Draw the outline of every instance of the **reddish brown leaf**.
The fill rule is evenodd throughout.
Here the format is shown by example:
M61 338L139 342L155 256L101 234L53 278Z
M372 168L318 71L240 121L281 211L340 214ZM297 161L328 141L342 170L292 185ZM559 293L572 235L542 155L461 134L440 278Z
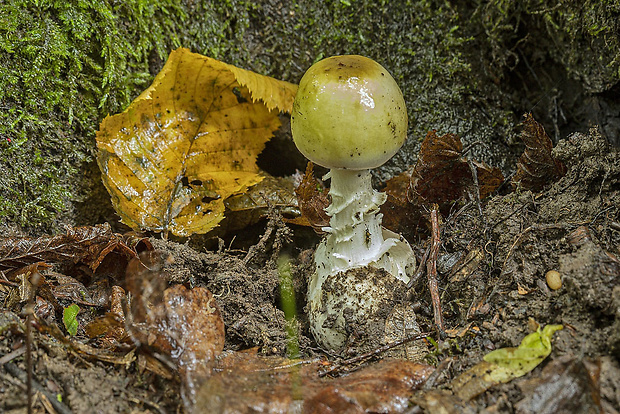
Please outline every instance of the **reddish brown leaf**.
M413 363L408 361L386 359L345 377L336 379L313 396L304 400L304 414L319 414L327 412L350 413L386 412L393 413L405 412L408 406L411 393L422 385L433 370L430 366Z
M435 203L444 203L456 201L465 195L474 191L475 183L471 168L475 168L480 199L487 197L503 183L504 177L499 169L476 161L469 162L460 156L463 148L460 138L454 134L448 134L438 137L435 131L430 131L423 142L419 154L418 160L411 174L405 172L393 178L386 183L385 191L388 195L386 203L381 207L381 211L384 215L383 225L391 230L404 235L409 238L418 231L420 224L426 222L423 206Z
M306 223L319 233L323 233L322 228L328 226L330 218L326 213L325 209L330 203L328 195L328 190L324 188L321 182L313 176L313 163L309 162L304 176L300 184L295 191L302 217L306 222L298 222L295 224L304 224Z
M211 292L204 288L188 289L182 285L176 285L164 290L166 282L163 266L170 257L158 252L148 252L140 255L140 259L131 260L127 270L127 288L133 295L130 312L127 316L129 331L135 341L171 357L177 364L182 373L208 370L210 362L224 349L224 323L218 306Z
M481 200L492 194L504 181L504 177L501 171L498 167L493 167L489 166L483 162L471 161L476 168L478 184L479 184L479 196Z
M419 154L418 160L413 171L409 197L411 201L417 204L430 203L441 203L453 201L460 199L466 188L471 182L471 171L466 162L461 159L462 144L459 137L454 134L448 134L441 136L437 136L435 131L430 131L423 142Z
M415 204L442 203L456 201L473 189L474 181L472 173L472 168L465 159L461 158L463 148L460 138L455 134L448 134L441 136L437 136L435 131L430 131L423 142L420 151L417 163L413 171L409 194L409 200ZM503 181L503 176L498 168L492 168L483 163L473 161L476 171L479 195L481 199L495 191Z
M212 359L223 351L225 335L224 324L219 308L213 295L208 289L200 287L189 289L182 285L174 285L164 291L164 304L166 311L166 317L165 332L167 336L165 340L176 355L183 354L177 359L182 368L197 361L206 361Z
M566 168L563 163L552 156L553 143L545 131L541 124L535 121L531 113L524 114L524 128L521 136L525 145L525 149L517 164L517 171L512 181L514 187L518 185L523 189L535 191L540 191L544 186L557 180L563 176L566 172Z
M383 190L387 195L387 200L381 207L381 212L383 215L382 223L384 227L411 240L416 233L423 217L420 207L412 203L408 200L408 191L411 180L411 174L408 170L386 181L386 186Z
M401 413L407 409L409 396L424 383L432 371L432 367L407 361L385 359L345 377L337 378L319 378L320 363L316 361L298 361L275 357L260 357L253 354L236 352L220 360L213 375L208 378L197 391L197 400L194 408L194 412L248 413L252 412L275 413L302 412L307 414L316 413L356 413L379 412Z
M0 238L0 270L7 270L19 268L36 262L59 263L76 263L81 262L86 264L94 271L109 252L118 249L129 256L136 256L135 250L123 242L122 237L112 232L109 224L105 223L91 227L68 227L65 235L51 236L45 236L37 238L21 237L22 238L10 237Z
M103 316L96 319L87 324L84 328L87 335L91 338L101 337L101 342L103 346L108 348L117 346L119 343L127 341L128 337L125 327L125 316L122 306L122 302L125 296L125 292L120 286L112 286L109 300L110 306L110 311Z

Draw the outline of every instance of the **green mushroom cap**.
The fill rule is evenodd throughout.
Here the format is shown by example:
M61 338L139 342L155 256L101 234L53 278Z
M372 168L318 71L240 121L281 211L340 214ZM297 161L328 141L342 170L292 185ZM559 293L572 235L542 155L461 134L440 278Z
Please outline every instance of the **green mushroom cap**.
M402 92L388 71L374 60L359 55L346 55L327 58L311 66L301 79L294 103L291 118L292 135L297 148L311 161L325 167L357 170L375 168L385 163L398 151L406 139L407 125L407 112Z

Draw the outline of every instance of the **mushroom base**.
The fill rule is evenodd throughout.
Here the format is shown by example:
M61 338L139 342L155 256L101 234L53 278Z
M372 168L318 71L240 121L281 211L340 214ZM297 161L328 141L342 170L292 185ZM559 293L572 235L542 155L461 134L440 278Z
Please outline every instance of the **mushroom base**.
M374 348L394 339L389 336L386 321L394 320L393 311L402 301L407 289L404 283L384 270L371 267L353 269L333 275L317 287L316 272L312 277L311 285L317 290L308 305L308 315L312 334L319 345L327 349L338 351L348 346L357 347L360 341L366 346ZM415 325L415 315L412 311L404 319L403 326ZM404 329L400 329L399 334L405 335Z

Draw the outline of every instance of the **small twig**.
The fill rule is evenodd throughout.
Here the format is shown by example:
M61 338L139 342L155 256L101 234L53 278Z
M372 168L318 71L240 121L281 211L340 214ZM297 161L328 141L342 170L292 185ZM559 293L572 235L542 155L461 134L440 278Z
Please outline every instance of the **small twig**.
M445 227L449 226L453 223L457 221L455 220L466 211L473 203L473 201L470 201L465 204L455 213L446 218L446 220L444 224Z
M33 390L34 389L47 397L49 401L56 411L60 414L72 414L72 411L64 404L57 399L55 395L54 395L35 380L33 378L32 383ZM16 364L12 362L8 362L3 365L4 368L9 374L23 383L27 381L27 373L20 369Z
M438 205L436 204L432 206L431 215L431 224L432 230L430 255L427 261L427 274L428 284L433 306L435 324L440 337L441 338L445 338L445 332L441 304L438 287L438 275L436 267L440 244L441 244L438 217Z
M27 378L26 382L27 388L27 410L28 414L33 414L33 373L32 350L32 328L34 313L34 302L37 288L41 282L41 275L35 271L30 277L30 283L32 284L33 288L25 308L26 314L26 358Z
M369 359L389 350L416 340L427 338L431 333L420 333L395 341L389 343L374 350L340 362L333 365L329 368L318 373L318 377L323 377L342 369L346 366L350 366Z
M50 399L44 394L40 392L37 391L36 396L35 394L36 399L38 399L47 411L48 413L52 414L56 414L56 411L51 403Z
M419 264L415 274L412 276L408 284L407 285L407 289L411 289L415 283L424 273L424 269L428 258L430 253L431 246L429 245L425 251L425 252Z
M3 365L9 362L18 357L22 356L26 351L25 347L20 347L14 351L9 353L5 355L0 358L0 365Z

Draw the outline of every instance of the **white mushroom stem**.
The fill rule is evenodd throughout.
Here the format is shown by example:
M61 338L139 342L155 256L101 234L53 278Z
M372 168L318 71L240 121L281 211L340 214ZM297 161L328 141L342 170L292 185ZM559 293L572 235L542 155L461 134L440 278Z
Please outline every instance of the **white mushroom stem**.
M408 283L415 266L415 256L407 241L395 233L382 228L381 223L382 215L378 209L385 201L388 196L372 189L370 170L356 170L332 169L324 178L331 178L330 194L333 202L325 211L331 216L330 226L323 228L328 234L315 251L316 272L311 276L308 291L309 316L312 333L319 343L330 349L340 349L345 343L347 337L344 313L348 307L361 321L371 317L379 310L382 303L391 298L390 280L398 279L404 283ZM363 277L359 278L347 271L372 267L386 271L381 279Z
M330 192L332 204L325 210L330 217L330 226L323 229L329 234L316 250L315 257L319 279L353 268L371 265L385 270L405 283L410 282L406 270L412 259L412 252L407 242L394 233L383 229L381 225L382 214L378 210L387 198L386 194L375 191L372 187L370 170L363 170L332 169L324 178L331 178Z

